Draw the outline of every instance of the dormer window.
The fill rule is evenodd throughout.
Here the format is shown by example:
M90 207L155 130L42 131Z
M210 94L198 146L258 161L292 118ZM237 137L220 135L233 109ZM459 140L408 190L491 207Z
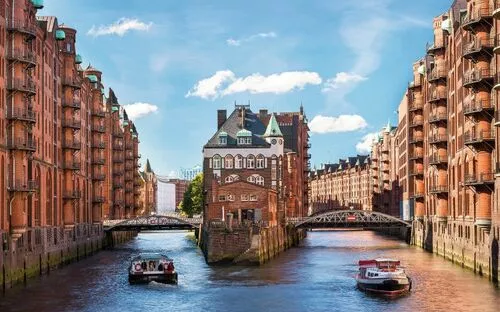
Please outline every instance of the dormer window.
M227 139L228 135L225 131L221 131L218 136L218 141L219 145L227 145Z
M244 129L243 129L237 132L237 139L238 145L251 145L252 143L252 132L248 130Z

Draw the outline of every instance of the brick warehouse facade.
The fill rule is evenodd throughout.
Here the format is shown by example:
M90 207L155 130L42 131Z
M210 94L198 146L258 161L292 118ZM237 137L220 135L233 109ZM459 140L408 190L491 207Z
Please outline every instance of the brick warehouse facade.
M85 69L80 66L82 59L75 51L76 30L58 23L56 17L35 15L43 6L41 1L8 1L0 1L0 232L2 240L0 247L0 265L3 269L0 279L1 284L14 282L50 266L98 248L101 242L103 219L121 218L134 215L138 209L133 209L139 197L138 164L138 133L111 90L106 101L100 71L90 66Z

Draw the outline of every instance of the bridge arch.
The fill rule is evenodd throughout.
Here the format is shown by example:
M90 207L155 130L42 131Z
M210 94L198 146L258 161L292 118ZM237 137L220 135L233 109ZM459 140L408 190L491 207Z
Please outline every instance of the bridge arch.
M410 223L386 214L378 212L361 210L338 210L334 211L329 211L316 215L296 220L293 222L296 228L333 228L337 227L352 228L370 228L393 227L411 227Z
M138 231L145 230L149 231L156 230L168 230L191 229L197 228L202 224L201 218L188 218L177 215L152 215L148 216L144 216L122 220L108 220L103 223L105 231Z

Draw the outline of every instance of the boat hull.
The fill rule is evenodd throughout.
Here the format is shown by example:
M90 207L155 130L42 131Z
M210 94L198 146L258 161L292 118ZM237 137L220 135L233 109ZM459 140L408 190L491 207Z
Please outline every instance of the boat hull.
M401 283L397 280L386 280L379 283L365 283L359 280L357 283L358 288L364 291L376 294L387 296L396 296L408 293L410 291L411 285L410 283Z
M146 284L153 281L155 282L169 284L176 284L178 283L177 274L175 271L174 273L166 274L129 274L129 275L128 279L130 284Z

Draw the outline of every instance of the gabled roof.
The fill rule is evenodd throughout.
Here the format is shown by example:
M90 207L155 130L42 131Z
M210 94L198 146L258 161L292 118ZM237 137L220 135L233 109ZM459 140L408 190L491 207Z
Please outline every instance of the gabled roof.
M237 147L237 136L238 132L244 129L250 132L252 137L252 144L248 145L245 145L245 148L252 147L267 147L271 146L263 138L266 127L254 112L251 111L249 106L237 105L231 114L217 131L211 138L204 147L215 147L219 148L224 147L230 147L232 148ZM222 132L222 135L227 134L227 145L220 145L218 138Z

